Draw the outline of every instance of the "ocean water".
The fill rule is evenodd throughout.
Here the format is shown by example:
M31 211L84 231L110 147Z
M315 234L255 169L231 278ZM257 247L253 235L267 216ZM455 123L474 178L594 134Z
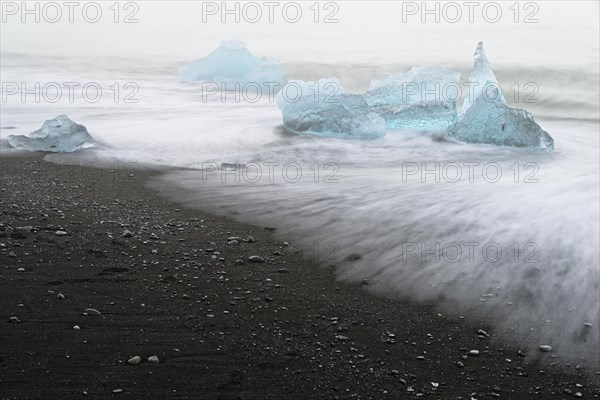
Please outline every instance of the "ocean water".
M272 23L222 23L220 19L202 22L200 5L189 2L139 2L139 23L126 25L103 20L98 24L29 24L14 20L2 26L0 137L37 130L44 120L63 114L86 126L101 146L77 157L53 154L46 158L57 163L105 160L174 167L152 185L163 193L189 205L261 225L277 225L276 233L302 250L304 255L323 265L336 264L340 280L359 283L368 278L370 291L437 304L441 312L488 320L496 337L519 341L526 349L550 343L561 355L594 360L599 350L600 307L599 122L600 88L597 2L537 2L536 24L514 23L509 5L502 6L506 17L494 24L476 17L474 23L411 19L402 23L401 2L338 2L337 24L314 24L307 3L303 9L311 18L292 24L279 20ZM314 80L323 77L337 76L347 90L358 93L367 89L370 81L425 64L437 64L460 71L466 81L477 42L482 41L509 105L531 111L540 125L555 139L555 152L456 143L418 132L390 131L383 140L365 142L291 135L283 131L280 111L269 97L205 95L201 85L179 82L177 68L212 51L222 39L243 39L254 53L279 58L290 79ZM36 83L49 89L36 101L35 94L12 94L10 84L34 88ZM79 84L69 99L67 88L69 81ZM520 18L529 10L522 1Z

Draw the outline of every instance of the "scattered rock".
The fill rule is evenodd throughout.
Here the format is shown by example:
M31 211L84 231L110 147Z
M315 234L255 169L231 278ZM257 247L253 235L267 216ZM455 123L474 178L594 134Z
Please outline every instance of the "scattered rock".
M62 230L57 230L56 232L55 230L55 235L60 236L64 236L68 234L66 231Z
M153 363L159 364L158 363L160 362L158 357L156 356L151 356L148 358L148 362Z
M134 356L127 361L129 365L138 365L141 361L141 357L139 356Z
M100 316L101 314L98 310L91 308L86 308L84 311L84 315L93 316Z
M549 345L540 345L539 348L541 351L546 352L550 352L552 351L552 347Z
M108 275L116 273L122 273L130 271L126 268L122 267L110 267L104 269L96 275Z
M65 297L62 293L58 293L57 295L57 299L65 299Z
M9 320L12 323L19 323L21 322L17 317L13 316L14 317L10 317Z
M261 263L265 262L264 258L261 257L256 255L255 255L248 257L248 261L257 263Z
M481 353L477 350L470 350L469 353L469 355L473 356L477 356Z
M352 253L346 257L346 261L356 261L362 259L362 255L361 255L357 253Z

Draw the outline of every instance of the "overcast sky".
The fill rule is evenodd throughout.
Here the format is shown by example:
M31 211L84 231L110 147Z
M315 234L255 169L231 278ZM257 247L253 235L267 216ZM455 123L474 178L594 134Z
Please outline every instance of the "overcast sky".
M319 2L317 16L312 1L297 2L303 15L294 24L296 6L287 6L284 16L284 1L270 8L261 0L248 7L247 2L238 2L240 23L235 21L236 13L224 15L220 2L182 1L150 1L120 2L118 16L112 1L98 2L102 15L95 24L84 19L84 1L72 9L74 22L69 23L69 8L58 0L61 16L57 24L48 21L57 17L56 7L45 2L28 2L27 7L33 11L38 3L40 23L35 22L36 13L24 14L20 2L4 1L2 5L1 47L3 52L36 53L64 55L86 55L93 54L135 57L153 56L174 59L197 57L216 47L221 39L239 39L245 41L257 53L294 61L311 61L383 62L408 57L425 61L436 58L451 59L456 51L458 60L471 53L480 39L500 55L517 54L524 63L546 63L573 65L598 62L598 1L520 1L518 15L511 1L498 1L502 14L496 23L496 5L481 0L476 8L469 8L464 1L438 2L438 12L423 14L422 2L382 1L353 1ZM95 19L97 6L88 6L86 17L91 20ZM262 15L258 23L252 23L258 8ZM435 10L435 2L427 2L431 10ZM235 2L227 2L230 9L236 8ZM137 23L123 23L127 17ZM271 9L274 22L268 21ZM323 23L328 16L331 23ZM470 12L474 21L468 21ZM434 22L437 15L441 22Z

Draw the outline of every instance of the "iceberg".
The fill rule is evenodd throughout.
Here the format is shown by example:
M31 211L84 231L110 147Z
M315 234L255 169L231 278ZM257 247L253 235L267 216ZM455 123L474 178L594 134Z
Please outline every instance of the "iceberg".
M8 141L11 146L20 150L33 151L64 152L73 152L78 150L96 146L95 142L88 132L85 126L76 123L63 114L53 119L46 120L40 129L29 134L29 136L21 135L8 135Z
M460 73L439 66L431 65L432 66L415 67L406 73L393 75L383 80L373 80L364 96L371 110L384 118L388 129L415 129L441 132L457 121L456 101L458 96Z
M483 43L480 42L475 53L475 61L473 70L470 76L470 84L475 87L472 94L465 99L457 122L446 130L444 134L448 137L470 143L482 143L518 147L536 148L541 150L550 151L554 150L554 139L536 123L532 114L524 110L508 107L502 93L499 85L486 57L483 47Z
M271 86L277 90L287 83L287 79L279 61L270 59L263 56L259 58L252 55L243 42L233 40L221 42L221 46L204 58L196 60L189 64L179 69L179 76L183 81L192 82L213 82L218 84L226 90L239 90L248 85Z
M375 113L371 112L367 103L362 95L346 93L337 78L325 78L315 82L291 81L277 94L276 103L282 112L285 129L295 133L343 138L362 139L376 139L385 136L385 120Z

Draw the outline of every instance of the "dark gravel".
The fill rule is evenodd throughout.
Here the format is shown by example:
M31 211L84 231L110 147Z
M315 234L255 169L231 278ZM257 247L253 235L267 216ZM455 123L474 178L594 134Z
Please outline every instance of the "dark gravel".
M557 359L552 364L537 355L518 355L518 345L494 342L477 331L486 327L439 315L431 306L377 297L366 292L367 284L351 286L336 282L331 267L318 267L302 259L293 246L274 239L272 229L249 226L182 208L145 187L145 182L155 173L100 170L91 174L75 166L68 171L42 161L42 155L28 154L16 157L3 156L0 210L0 308L1 320L0 383L2 399L102 399L115 397L149 399L282 399L337 398L384 399L413 398L436 399L555 399L600 398L599 372L576 368L576 361ZM138 365L127 364L134 355L142 358ZM159 363L147 360L157 355Z

